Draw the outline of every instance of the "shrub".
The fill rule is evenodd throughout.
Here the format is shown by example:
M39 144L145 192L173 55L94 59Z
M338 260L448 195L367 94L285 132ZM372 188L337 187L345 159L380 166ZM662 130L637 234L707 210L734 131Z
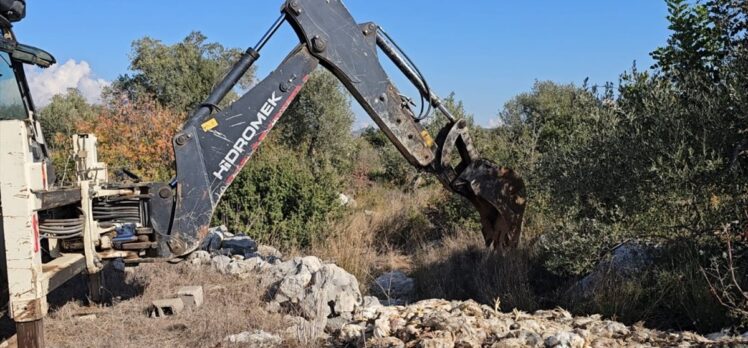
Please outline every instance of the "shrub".
M361 136L364 140L370 144L379 155L381 166L368 174L370 179L383 183L393 184L399 187L404 187L413 181L417 174L416 170L404 159L402 155L381 130L370 127L364 130Z
M334 174L327 172L313 172L306 158L284 147L274 144L272 140L264 144L241 172L224 195L217 209L213 222L226 224L232 231L243 232L261 241L287 248L292 247L308 247L314 239L327 232L329 224L339 217L341 207L338 201L339 189L339 180Z
M701 273L701 254L709 253L696 247L693 240L678 240L659 245L650 265L638 272L624 276L610 271L602 275L601 279L591 291L592 297L582 301L576 299L572 290L561 299L562 305L581 313L599 313L605 316L614 317L625 323L645 322L649 327L697 330L701 332L715 332L731 324L729 319L710 292L709 287Z
M142 97L136 100L131 100L121 94L111 94L108 98L106 107L102 108L93 121L81 120L76 125L77 133L91 133L96 135L98 139L98 150L100 161L107 163L112 171L122 168L127 168L141 177L145 180L160 181L168 181L174 174L174 156L172 142L172 136L177 133L185 118L185 114L172 111L162 106L152 99Z

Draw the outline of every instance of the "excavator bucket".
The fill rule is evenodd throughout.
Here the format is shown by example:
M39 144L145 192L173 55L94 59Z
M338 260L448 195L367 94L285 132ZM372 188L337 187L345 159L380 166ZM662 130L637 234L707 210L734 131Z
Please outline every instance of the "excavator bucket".
M439 146L438 159L435 163L437 175L445 186L451 190L467 198L478 210L482 226L482 231L487 247L492 246L503 255L507 250L516 248L520 243L524 213L526 206L526 195L524 181L516 172L508 168L498 166L490 161L481 158L476 150L468 133L468 128L465 120L460 120L442 129L437 137L437 142ZM455 166L452 162L454 155L455 149L459 155L462 161Z
M508 250L516 248L520 244L524 212L526 205L525 187L524 182L513 170L505 167L499 167L487 160L481 159L469 164L453 184L456 191L466 196L479 212L483 235L487 247L493 245L494 249L503 254Z

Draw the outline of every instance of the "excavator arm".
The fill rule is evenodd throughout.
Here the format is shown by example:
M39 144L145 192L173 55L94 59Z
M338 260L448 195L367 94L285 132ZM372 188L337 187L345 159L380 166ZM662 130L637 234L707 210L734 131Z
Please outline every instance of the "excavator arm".
M525 191L523 181L511 169L500 167L480 158L471 140L465 120L456 120L428 87L421 75L383 31L374 23L357 24L340 0L287 0L281 10L281 16L255 47L248 49L206 100L190 117L182 129L173 139L178 174L171 184L158 187L158 199L149 206L152 225L175 256L183 255L195 249L206 234L215 208L223 194L302 88L310 73L320 64L336 76L410 164L423 171L434 174L446 188L467 198L479 211L486 243L502 251L518 245L525 205ZM259 57L259 51L285 21L289 23L299 37L300 43L271 74L223 111L216 107ZM434 139L414 118L413 113L385 72L378 58L378 48L400 69L432 107L441 111L450 121Z

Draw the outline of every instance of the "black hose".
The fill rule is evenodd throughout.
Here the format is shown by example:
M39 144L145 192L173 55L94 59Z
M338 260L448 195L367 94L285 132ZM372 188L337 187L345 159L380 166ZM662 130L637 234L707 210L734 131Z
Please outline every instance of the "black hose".
M429 117L432 110L431 97L431 91L429 86L425 78L413 61L410 58L391 37L386 31L380 27L378 29L381 33L399 52L403 57L408 65L414 70L423 84L425 89L425 97L423 92L420 93L421 101L421 105L418 117L414 117L415 120L419 122ZM427 108L424 115L424 99L426 100Z

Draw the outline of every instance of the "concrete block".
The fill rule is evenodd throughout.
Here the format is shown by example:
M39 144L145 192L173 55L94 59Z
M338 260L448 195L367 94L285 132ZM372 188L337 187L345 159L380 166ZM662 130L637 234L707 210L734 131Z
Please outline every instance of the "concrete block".
M150 313L151 318L158 318L175 315L179 314L184 308L184 302L179 298L172 299L165 299L157 300L153 301L151 306Z
M203 290L202 286L186 286L180 288L178 292L179 297L187 308L195 308L200 307L203 303Z
M76 317L74 317L78 320L83 321L95 321L97 318L96 314L86 314L88 315L84 315Z

